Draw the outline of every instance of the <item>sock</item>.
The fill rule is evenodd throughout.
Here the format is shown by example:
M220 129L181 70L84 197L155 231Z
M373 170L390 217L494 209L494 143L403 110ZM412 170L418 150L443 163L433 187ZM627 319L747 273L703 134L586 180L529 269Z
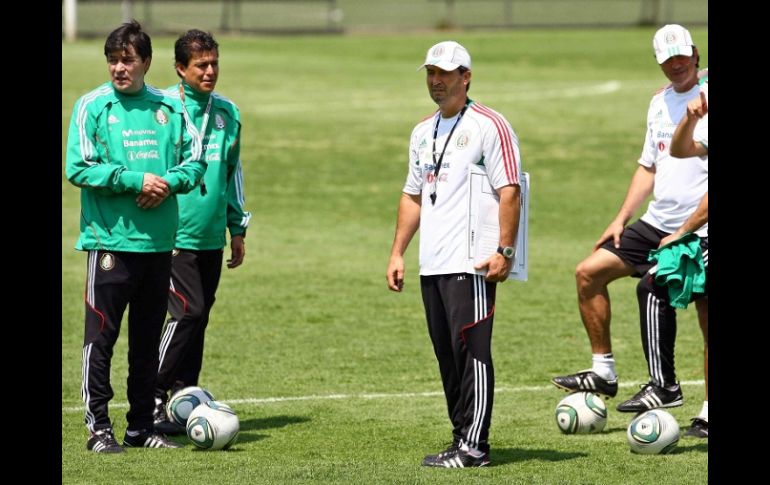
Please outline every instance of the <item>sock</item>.
M703 402L703 405L701 410L698 416L700 418L707 422L708 422L708 402L707 400Z
M611 381L617 379L617 376L615 368L615 361L612 353L608 353L604 354L593 354L592 358L593 362L592 371L604 379Z

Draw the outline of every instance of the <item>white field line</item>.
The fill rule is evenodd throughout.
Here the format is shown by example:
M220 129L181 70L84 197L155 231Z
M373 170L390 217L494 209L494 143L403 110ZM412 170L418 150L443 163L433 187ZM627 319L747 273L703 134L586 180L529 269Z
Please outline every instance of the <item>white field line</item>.
M443 396L443 391L433 391L429 392L405 393L377 393L343 394L314 395L278 397L226 399L221 401L231 404L264 404L306 401L345 400L361 399L365 400L380 399L408 399ZM536 392L551 390L560 391L552 385L540 386L500 387L495 389L495 393ZM66 406L61 408L63 413L84 412L83 406ZM704 385L704 380L680 381L681 385L687 386ZM128 402L109 403L109 408L128 408ZM623 388L640 386L641 382L624 382L618 385Z

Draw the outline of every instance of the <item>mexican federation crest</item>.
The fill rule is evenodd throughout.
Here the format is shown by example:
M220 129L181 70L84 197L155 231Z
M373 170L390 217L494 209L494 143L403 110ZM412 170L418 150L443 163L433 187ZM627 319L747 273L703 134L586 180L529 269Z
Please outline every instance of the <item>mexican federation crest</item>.
M160 108L156 111L155 115L155 119L160 125L164 125L168 123L168 117L164 111Z
M105 271L109 271L113 269L115 265L115 256L108 252L104 252L99 261L99 265L101 269Z
M462 130L458 135L456 141L456 145L457 149L461 150L465 148L468 144L470 139L470 132L467 130Z
M224 118L218 113L217 113L214 120L215 122L215 127L220 130L224 129L226 125Z

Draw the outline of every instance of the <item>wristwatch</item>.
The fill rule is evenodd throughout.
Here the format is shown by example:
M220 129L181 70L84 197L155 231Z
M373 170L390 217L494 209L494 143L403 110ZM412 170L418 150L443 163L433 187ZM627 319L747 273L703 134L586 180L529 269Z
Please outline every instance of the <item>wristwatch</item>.
M497 248L497 252L507 259L512 259L515 253L515 248L510 246L504 247L500 246Z

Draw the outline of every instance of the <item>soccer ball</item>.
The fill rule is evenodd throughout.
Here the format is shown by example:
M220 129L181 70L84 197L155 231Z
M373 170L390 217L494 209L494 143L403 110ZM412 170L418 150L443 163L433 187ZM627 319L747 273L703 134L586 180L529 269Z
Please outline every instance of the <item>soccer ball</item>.
M177 391L168 401L166 410L169 418L176 423L183 426L185 425L191 412L199 405L206 402L214 399L213 395L207 390L197 386L190 386Z
M675 448L679 440L679 427L675 418L669 413L661 409L653 409L636 416L629 425L627 431L627 439L630 446L631 452L641 454L666 454Z
M560 430L565 434L582 434L599 432L603 430L606 424L607 418L607 409L602 399L596 394L588 392L575 392L562 399L558 404L555 411L556 422Z
M193 409L187 421L186 430L189 438L199 448L210 450L228 449L236 440L239 432L239 419L233 410L227 405L221 402L211 400Z

